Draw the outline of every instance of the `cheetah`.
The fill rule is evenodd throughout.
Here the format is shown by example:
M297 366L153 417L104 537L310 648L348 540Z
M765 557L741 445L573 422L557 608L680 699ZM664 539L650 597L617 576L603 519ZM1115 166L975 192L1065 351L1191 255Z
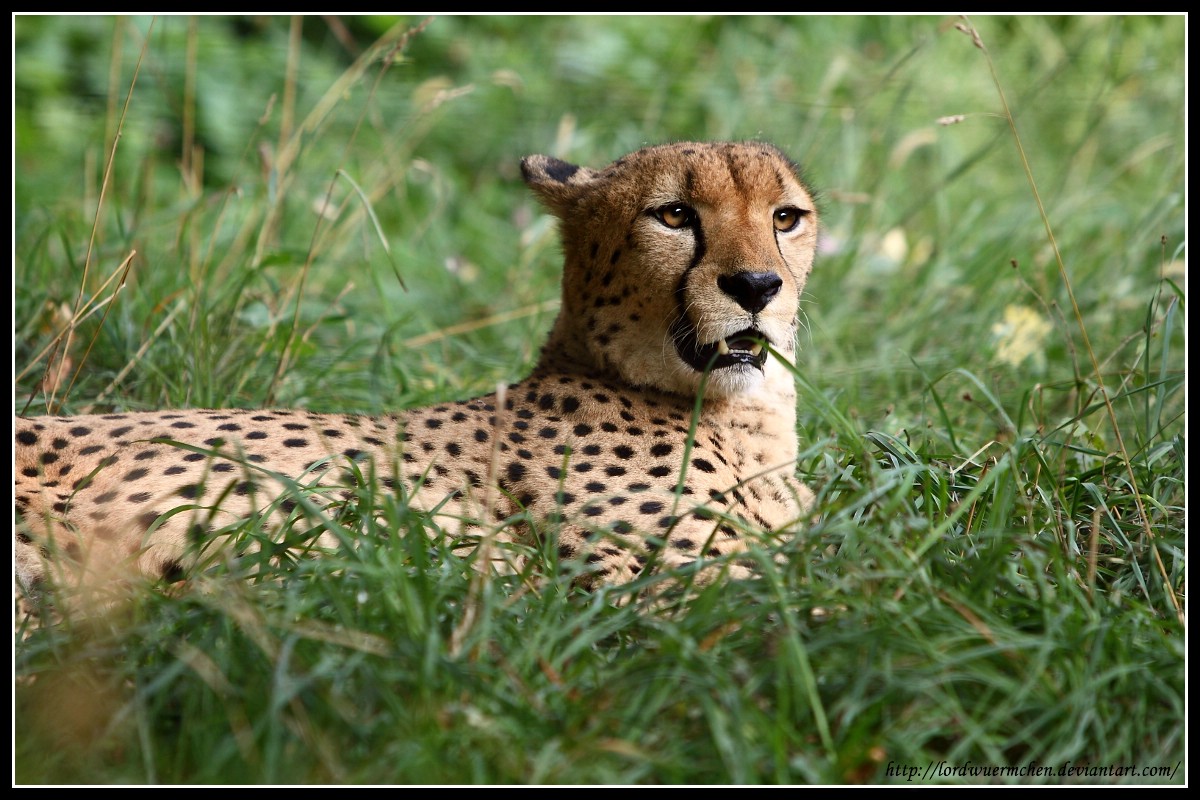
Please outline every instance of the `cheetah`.
M495 394L375 417L288 410L185 410L15 419L15 579L22 591L104 575L116 565L154 580L178 581L222 527L255 515L273 527L337 497L337 489L366 476L387 491L406 493L411 506L431 515L444 531L521 539L533 528L552 536L561 558L576 560L586 586L627 583L649 569L713 563L737 576L747 572L736 560L757 530L785 535L809 517L814 495L794 476L798 452L794 369L799 303L817 248L817 208L794 163L767 143L688 143L648 146L597 170L538 154L520 163L526 184L560 223L564 262L561 309L532 374ZM338 545L327 530L320 543Z

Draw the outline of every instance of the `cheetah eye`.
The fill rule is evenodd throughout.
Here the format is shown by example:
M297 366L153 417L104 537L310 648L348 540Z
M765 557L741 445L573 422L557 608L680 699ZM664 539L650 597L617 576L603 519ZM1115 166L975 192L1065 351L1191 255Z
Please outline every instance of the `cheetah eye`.
M653 214L658 220L668 227L674 229L682 228L692 223L696 215L694 209L684 203L669 203L654 210Z
M788 232L794 230L798 225L800 221L808 212L795 207L784 207L776 210L773 214L773 222L775 230L779 232Z

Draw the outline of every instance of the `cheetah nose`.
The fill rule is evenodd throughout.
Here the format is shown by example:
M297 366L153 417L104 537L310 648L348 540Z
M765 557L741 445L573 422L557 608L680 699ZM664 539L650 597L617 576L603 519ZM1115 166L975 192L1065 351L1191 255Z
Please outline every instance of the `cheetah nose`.
M781 278L773 272L741 272L730 276L720 276L717 281L719 288L734 299L742 308L751 313L757 313L767 306L778 293L783 283Z

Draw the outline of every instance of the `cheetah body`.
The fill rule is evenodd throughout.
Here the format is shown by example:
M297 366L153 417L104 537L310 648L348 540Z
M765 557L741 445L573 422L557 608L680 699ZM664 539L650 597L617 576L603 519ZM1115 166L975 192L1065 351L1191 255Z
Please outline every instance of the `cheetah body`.
M793 375L798 303L816 248L816 210L793 164L774 147L759 143L684 143L643 149L597 171L539 155L521 163L526 182L561 222L565 260L562 309L532 375L496 394L378 417L318 414L305 411L186 410L20 419L15 422L16 578L27 591L45 580L74 582L124 564L152 577L177 578L221 527L258 513L272 525L336 501L348 483L368 479L409 496L410 505L433 514L444 530L477 536L488 530L521 535L504 521L518 515L556 533L560 555L589 562L588 581L613 583L631 580L650 562L669 567L743 551L750 531L787 531L807 515L812 493L794 477L797 448Z

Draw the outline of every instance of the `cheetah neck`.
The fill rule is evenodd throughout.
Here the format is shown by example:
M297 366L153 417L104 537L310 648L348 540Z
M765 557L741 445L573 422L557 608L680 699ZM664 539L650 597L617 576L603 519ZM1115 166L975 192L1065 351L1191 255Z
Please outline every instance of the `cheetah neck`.
M772 358L766 366L766 378L753 390L737 394L705 397L700 406L697 422L700 427L747 429L748 425L755 431L789 443L783 455L794 460L796 453L796 391L790 368ZM543 350L536 367L525 383L556 384L563 382L591 382L620 393L631 402L644 408L664 408L691 419L696 410L696 398L645 386L633 387L613 369L597 364L588 348L561 333L561 319Z

